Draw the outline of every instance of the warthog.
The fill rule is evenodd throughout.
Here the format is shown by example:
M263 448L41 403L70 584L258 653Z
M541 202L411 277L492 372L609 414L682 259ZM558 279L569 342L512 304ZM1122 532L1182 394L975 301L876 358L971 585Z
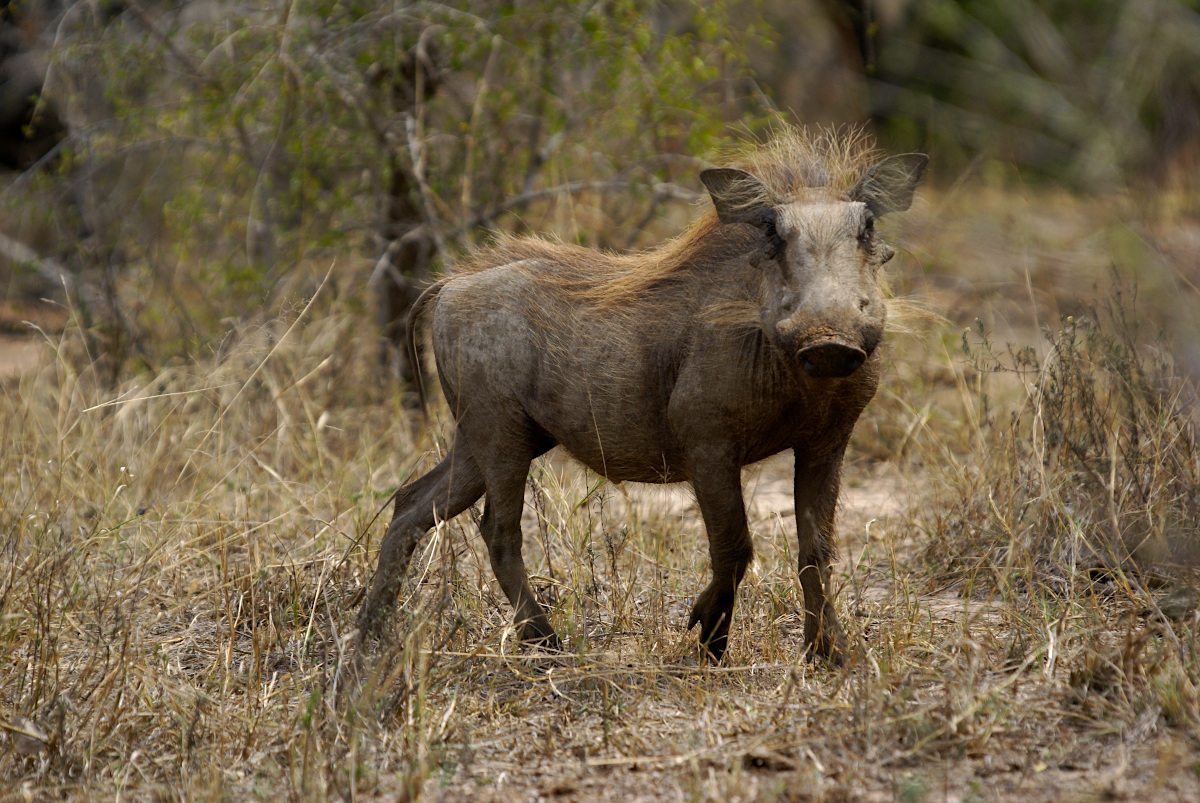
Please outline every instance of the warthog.
M861 137L788 131L746 156L739 166L701 172L714 207L677 238L645 253L620 256L533 237L511 237L476 252L421 297L410 314L409 339L422 308L431 307L433 347L442 388L457 424L451 448L437 467L399 490L370 591L359 614L360 634L377 633L393 606L416 543L436 522L456 516L486 494L481 527L496 578L512 605L523 639L558 649L559 641L531 588L522 555L524 490L531 461L558 444L592 470L616 482L691 483L707 530L713 578L694 603L688 626L701 625L700 642L714 661L725 652L737 586L753 556L741 483L741 468L791 448L795 459L794 496L807 651L837 661L846 642L826 589L843 455L853 426L878 385L885 318L883 266L894 254L873 227L878 217L907 209L929 157L913 153L878 161Z

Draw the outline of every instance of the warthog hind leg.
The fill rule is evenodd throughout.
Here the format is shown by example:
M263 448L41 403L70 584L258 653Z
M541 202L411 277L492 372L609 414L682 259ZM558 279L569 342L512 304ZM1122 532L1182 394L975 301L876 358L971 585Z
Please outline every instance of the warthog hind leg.
M360 610L357 623L361 637L379 635L386 620L393 610L412 555L418 542L436 522L450 519L467 509L484 494L483 476L468 449L457 437L449 452L434 469L397 491L393 516L380 548L378 564L370 591Z

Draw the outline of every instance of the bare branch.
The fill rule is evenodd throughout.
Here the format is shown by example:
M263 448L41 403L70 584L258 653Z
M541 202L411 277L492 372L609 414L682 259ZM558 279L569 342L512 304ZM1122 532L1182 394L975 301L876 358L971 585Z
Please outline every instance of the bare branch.
M461 198L461 214L465 219L469 208L472 189L473 170L478 133L478 127L484 103L495 68L501 40L499 36L493 36L487 62L478 85L468 128L466 153Z
M439 252L445 253L445 240L439 226L435 225L438 218L436 213L432 191L426 179L425 170L426 158L424 148L418 134L418 124L416 116L405 114L405 126L409 151L412 164L413 174L417 181L419 192L427 221L426 225L434 238Z
M39 277L53 285L63 287L68 298L81 298L90 305L94 302L94 294L89 290L82 288L73 273L55 259L41 256L25 244L0 233L0 257L21 265L32 267Z

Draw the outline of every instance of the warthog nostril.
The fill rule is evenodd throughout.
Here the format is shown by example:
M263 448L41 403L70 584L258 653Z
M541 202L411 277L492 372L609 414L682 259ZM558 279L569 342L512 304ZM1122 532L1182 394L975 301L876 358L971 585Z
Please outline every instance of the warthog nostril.
M869 307L871 303L869 298L864 297L859 299L859 307L860 311L865 311Z
M804 348L797 355L801 365L809 376L816 378L842 378L851 375L864 363L868 355L860 348L834 341L827 341Z

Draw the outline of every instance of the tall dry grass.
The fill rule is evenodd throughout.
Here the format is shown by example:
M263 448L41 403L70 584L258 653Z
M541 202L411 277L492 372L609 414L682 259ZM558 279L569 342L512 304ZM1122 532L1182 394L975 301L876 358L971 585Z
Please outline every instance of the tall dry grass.
M847 468L836 603L858 645L844 670L803 662L799 592L787 504L753 508L756 560L739 595L728 655L719 667L695 664L695 634L682 630L708 563L701 522L686 492L614 487L554 456L534 464L527 497L526 562L569 650L559 657L525 652L516 643L471 512L433 531L417 553L390 642L359 662L348 651L354 618L388 514L375 518L397 484L434 461L447 420L421 426L392 398L374 398L372 334L345 301L321 296L281 319L235 331L222 351L108 388L78 331L45 338L41 368L0 392L0 537L5 555L0 583L0 797L150 799L529 799L533 797L711 800L998 799L1129 794L1181 800L1200 791L1196 604L1188 561L1198 490L1187 386L1116 316L1076 316L1012 362L1003 347L971 338L969 360L951 334L896 343L887 382L858 432ZM788 487L786 459L747 475L749 493Z

